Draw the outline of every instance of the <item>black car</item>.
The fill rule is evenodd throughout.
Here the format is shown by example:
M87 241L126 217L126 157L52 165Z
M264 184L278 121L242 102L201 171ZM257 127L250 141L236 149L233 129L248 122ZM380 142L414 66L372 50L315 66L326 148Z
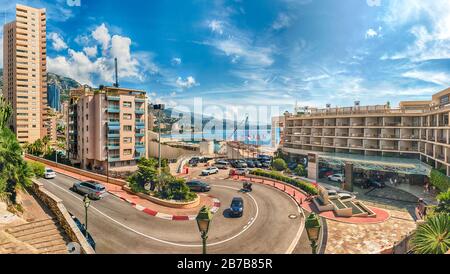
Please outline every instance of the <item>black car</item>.
M263 167L261 163L262 162L256 161L254 161L255 167L258 168L262 168Z
M185 184L190 188L191 191L202 192L206 192L211 190L211 189L210 185L204 182L200 181L190 181Z
M80 222L78 218L77 218L71 214L70 214L72 218L82 234L85 236L87 241L95 251L96 247L96 244L93 238L89 232L87 234L87 238L86 235L86 230L84 225Z
M231 216L241 217L243 216L244 206L244 202L242 198L240 197L234 197L231 203L230 208L230 212Z
M255 168L255 163L253 161L249 160L250 161L246 161L247 167L250 168Z
M265 168L270 168L271 167L271 163L266 161L264 162L262 162L262 167Z

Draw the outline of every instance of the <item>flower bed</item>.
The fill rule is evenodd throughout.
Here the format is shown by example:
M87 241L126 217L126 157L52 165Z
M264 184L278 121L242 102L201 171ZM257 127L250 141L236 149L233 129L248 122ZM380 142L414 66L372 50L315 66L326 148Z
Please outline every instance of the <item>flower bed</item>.
M310 183L294 179L283 175L277 172L271 171L266 171L258 169L250 171L250 174L263 177L269 178L283 182L299 188L311 195L318 195L318 192L316 188L311 184Z
M134 195L147 200L156 204L172 208L177 208L186 209L193 208L198 206L200 202L200 197L196 194L195 193L196 197L191 201L185 201L167 200L159 198L156 197L150 194L140 193L133 192L128 186L124 186L123 189L127 192Z

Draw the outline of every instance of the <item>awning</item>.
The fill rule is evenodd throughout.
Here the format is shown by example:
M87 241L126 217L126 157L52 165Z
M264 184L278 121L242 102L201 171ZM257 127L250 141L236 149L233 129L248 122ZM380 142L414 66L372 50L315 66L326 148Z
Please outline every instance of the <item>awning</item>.
M108 129L111 130L116 131L120 130L120 125L108 125Z
M392 172L406 174L422 175L429 176L431 172L432 167L416 159L400 158L394 157L369 156L338 153L331 154L327 153L322 153L318 155L321 162L336 165L345 165L345 163L352 163L355 168L359 168L365 170Z

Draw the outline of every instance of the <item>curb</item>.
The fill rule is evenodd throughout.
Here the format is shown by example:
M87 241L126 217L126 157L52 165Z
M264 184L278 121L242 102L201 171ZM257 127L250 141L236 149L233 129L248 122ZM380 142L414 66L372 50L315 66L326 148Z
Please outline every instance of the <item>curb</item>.
M110 194L128 203L133 207L136 209L149 215L155 217L162 219L174 221L192 221L196 219L197 215L173 215L167 214L160 212L155 211L149 208L144 207L133 202L115 193L107 191L110 193ZM217 213L219 209L221 204L219 200L216 198L210 195L207 196L211 198L212 198L214 205L210 210L213 214Z

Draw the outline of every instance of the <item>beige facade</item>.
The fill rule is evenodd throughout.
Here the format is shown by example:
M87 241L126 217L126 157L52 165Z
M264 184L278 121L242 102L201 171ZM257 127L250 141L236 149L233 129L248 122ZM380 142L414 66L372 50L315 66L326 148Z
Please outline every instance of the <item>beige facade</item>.
M46 10L33 8L21 5L16 5L16 20L8 24L4 25L3 43L4 47L3 51L4 69L3 75L4 81L3 95L13 108L13 113L11 121L11 127L17 136L20 143L32 143L38 139L47 135L46 121L47 101L46 46Z
M69 158L75 163L79 163L82 168L103 171L109 170L114 171L131 171L135 169L139 158L148 157L147 139L148 123L148 102L145 91L111 87L105 87L99 90L94 90L87 87L83 87L71 91L69 107L68 126L68 148Z
M417 101L401 102L398 108L391 108L387 105L371 106L358 106L342 108L310 109L304 113L292 114L286 114L286 125L284 142L282 149L287 153L306 155L311 152L346 153L373 156L385 156L414 158L419 159L435 168L447 169L447 175L450 175L450 88L433 95L431 101Z

